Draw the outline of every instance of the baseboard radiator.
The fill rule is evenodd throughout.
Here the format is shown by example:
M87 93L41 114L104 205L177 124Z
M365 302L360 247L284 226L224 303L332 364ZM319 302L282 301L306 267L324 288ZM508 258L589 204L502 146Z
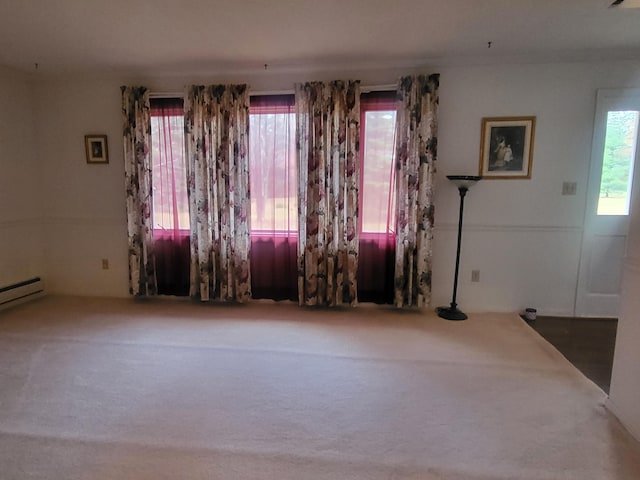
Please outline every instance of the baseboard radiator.
M0 287L0 310L8 308L40 297L44 295L44 283L39 276L31 279L20 282L4 287Z

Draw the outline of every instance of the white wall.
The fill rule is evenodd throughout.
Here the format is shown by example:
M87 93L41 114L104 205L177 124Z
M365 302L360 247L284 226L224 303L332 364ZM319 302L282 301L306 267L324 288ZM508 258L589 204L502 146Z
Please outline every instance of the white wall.
M128 295L127 242L124 191L124 173L121 118L121 105L119 83L111 81L89 80L74 81L66 79L61 81L40 83L36 96L36 113L39 141L40 166L44 176L44 195L46 199L42 213L44 218L45 254L48 275L47 288L49 292L80 295L123 296ZM108 140L109 164L86 164L84 136L88 134L107 134ZM102 270L102 258L109 261L109 270Z
M441 72L439 156L434 263L433 306L449 303L452 283L458 203L458 193L443 176L456 173L475 174L478 170L480 123L483 116L536 115L537 123L531 180L484 180L472 189L467 197L458 303L467 311L517 311L526 306L537 307L540 313L569 315L573 313L594 113L596 88L640 86L640 65L635 62L531 65L425 67L424 72ZM44 211L49 279L52 292L119 296L127 294L126 242L119 84L145 84L153 91L179 92L186 83L248 82L255 91L291 90L295 81L359 77L364 85L393 84L399 75L417 71L397 69L360 72L257 72L220 77L124 78L45 78L38 84L36 95L40 155L47 158L41 164L46 179L44 192L48 201ZM83 136L88 133L109 134L110 165L85 165ZM578 189L576 196L561 196L562 181L577 181ZM481 282L470 283L470 270L480 269ZM109 258L111 270L101 270L101 258Z
M636 63L596 63L458 67L444 70L440 102L441 107L439 148L440 172L436 218L438 224L434 270L434 299L437 304L446 303L447 293L442 288L452 283L458 201L456 190L443 179L445 174L477 172L481 117L486 116L536 115L537 119L531 180L483 180L470 191L467 197L458 303L467 310L516 311L530 305L545 314L571 315L573 311L585 206L597 88L635 86L640 84L640 64ZM561 196L562 181L576 181L578 187L576 196ZM480 269L481 282L470 283L471 269Z
M0 67L0 287L5 286L37 276L44 276L43 251L41 220L41 177L35 149L36 133L34 126L33 97L33 88L28 76Z

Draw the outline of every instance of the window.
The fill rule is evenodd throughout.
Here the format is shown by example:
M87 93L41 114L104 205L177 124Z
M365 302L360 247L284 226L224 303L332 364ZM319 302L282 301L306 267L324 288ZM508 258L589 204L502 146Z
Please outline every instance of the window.
M251 277L253 298L286 299L295 300L297 296L297 233L298 223L297 200L297 174L295 132L296 134L295 100L293 95L252 97L250 108L250 144L249 157L251 202Z
M361 231L366 237L366 233L387 233L393 231L395 214L393 188L394 178L393 157L395 145L395 121L396 115L395 92L375 92L361 95L361 139L363 146L361 153L362 160L361 177Z
M189 293L190 253L189 236L189 211L187 191L186 168L184 150L184 116L182 99L151 99L151 147L153 198L153 209L152 213L154 245L158 294L185 296Z
M638 133L639 111L608 111L607 120L600 190L597 209L597 215L628 215L635 158Z
M297 233L298 225L295 99L293 95L251 97L250 114L250 148L249 153L251 204L251 265L253 298L297 299ZM362 301L389 302L393 299L394 231L394 179L393 156L395 144L395 92L374 92L361 95L361 126L360 265L358 277L359 295ZM161 293L188 294L189 250L189 212L184 151L184 116L182 99L151 99L153 201L153 221Z
M271 233L278 233L282 235L292 235L297 231L297 179L295 134L296 126L294 100L293 94L292 95L272 96L252 97L250 109L250 148L249 153L251 200L251 224L252 234Z
M151 140L152 166L153 202L153 220L154 236L173 233L181 231L188 235L189 227L189 212L186 177L186 167L184 155L184 116L182 99L151 99Z
M373 92L361 94L361 150L360 231L358 277L358 297L360 301L369 301L379 303L392 303L394 294L395 237L393 233L395 225L394 185L395 179L395 170L393 160L395 145L395 123L396 113L395 92Z

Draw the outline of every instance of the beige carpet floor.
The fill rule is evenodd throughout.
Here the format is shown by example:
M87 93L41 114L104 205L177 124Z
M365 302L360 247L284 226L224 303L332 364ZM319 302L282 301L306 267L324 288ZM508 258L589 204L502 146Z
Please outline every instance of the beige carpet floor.
M247 306L208 306L169 300L139 302L123 299L48 297L0 313L0 479L356 479L446 479L459 480L520 479L640 479L640 447L604 407L605 395L514 314L473 314L467 322L447 322L430 313L403 312L365 304L356 309L310 310L291 305L260 301Z

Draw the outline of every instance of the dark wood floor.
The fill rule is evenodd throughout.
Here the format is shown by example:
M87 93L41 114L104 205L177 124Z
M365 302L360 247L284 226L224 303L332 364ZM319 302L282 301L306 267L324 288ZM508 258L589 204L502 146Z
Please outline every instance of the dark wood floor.
M575 366L607 393L609 392L617 326L617 319L605 318L589 318L555 317L538 316L536 320L527 323L543 337L553 345Z

